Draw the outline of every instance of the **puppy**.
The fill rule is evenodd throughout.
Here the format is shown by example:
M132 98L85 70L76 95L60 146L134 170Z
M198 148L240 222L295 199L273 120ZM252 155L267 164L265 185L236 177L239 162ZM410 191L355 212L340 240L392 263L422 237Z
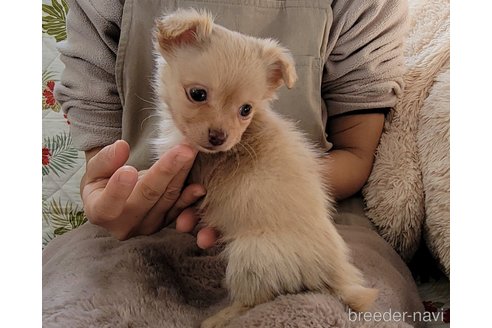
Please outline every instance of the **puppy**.
M333 202L322 184L320 156L294 125L270 109L270 104L281 85L292 88L297 78L293 59L289 52L273 40L253 38L227 29L214 23L210 14L190 9L177 11L158 19L156 28L157 72L155 90L159 104L159 137L154 141L156 154L161 154L185 139L198 149L199 153L190 174L190 181L203 184L208 192L198 207L203 223L220 231L226 246L223 254L228 262L225 280L232 301L231 305L203 322L201 327L224 327L233 319L256 305L273 299L278 295L309 290L333 293L354 310L366 310L377 297L377 290L364 287L361 273L349 260L349 250L332 223Z

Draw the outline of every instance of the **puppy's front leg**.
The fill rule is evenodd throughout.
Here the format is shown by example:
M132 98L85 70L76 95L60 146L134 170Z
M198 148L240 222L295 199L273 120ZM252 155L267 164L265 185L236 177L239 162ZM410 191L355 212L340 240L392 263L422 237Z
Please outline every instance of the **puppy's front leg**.
M201 323L201 328L219 328L226 327L230 323L232 319L241 315L247 311L250 307L241 304L236 302L231 305L223 309L213 316L207 319Z

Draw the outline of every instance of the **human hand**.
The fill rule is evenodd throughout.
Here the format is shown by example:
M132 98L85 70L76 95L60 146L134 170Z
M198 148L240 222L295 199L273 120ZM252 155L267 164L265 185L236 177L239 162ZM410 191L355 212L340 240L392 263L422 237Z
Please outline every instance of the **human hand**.
M181 193L181 189L196 156L197 151L186 145L178 145L167 152L148 170L139 176L137 170L130 166L124 165L129 156L129 146L125 141L119 140L99 151L88 160L86 171L81 183L81 193L85 212L90 222L105 228L117 239L124 240L137 235L146 235L151 234L162 228L164 222L170 222L176 219L176 227L178 231L191 231L198 222L194 209L190 206L206 193L203 186L196 184L188 185ZM216 239L214 230L210 228L202 228L197 237L197 244L203 248L212 246Z

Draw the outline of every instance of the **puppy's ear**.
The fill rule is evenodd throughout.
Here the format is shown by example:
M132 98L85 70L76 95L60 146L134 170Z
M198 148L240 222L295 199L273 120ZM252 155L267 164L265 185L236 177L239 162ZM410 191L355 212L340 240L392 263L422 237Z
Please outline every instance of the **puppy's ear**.
M198 11L194 9L180 9L172 13L165 15L156 22L156 46L162 55L165 56L178 47L190 45L191 46L200 44L208 39L212 33L213 21L211 14L205 11Z
M297 77L294 60L289 50L280 46L275 40L265 40L266 43L263 54L267 65L267 83L272 92L276 90L285 83L285 84L289 89L293 87Z

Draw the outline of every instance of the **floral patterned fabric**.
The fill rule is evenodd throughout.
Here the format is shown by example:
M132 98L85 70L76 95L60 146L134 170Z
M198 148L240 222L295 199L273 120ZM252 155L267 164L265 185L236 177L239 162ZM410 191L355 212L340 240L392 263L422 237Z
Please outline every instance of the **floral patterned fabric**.
M56 48L57 43L66 39L66 15L68 11L68 5L66 0L43 1L42 10L43 14L42 21L43 42L42 75L41 93L42 97L42 124L43 130L42 153L42 180L43 224L43 247L56 236L64 233L80 225L86 221L79 194L79 182L84 170L85 161L83 153L78 151L73 147L69 127L70 123L62 112L59 104L54 97L53 91L64 67L59 58L59 54Z

